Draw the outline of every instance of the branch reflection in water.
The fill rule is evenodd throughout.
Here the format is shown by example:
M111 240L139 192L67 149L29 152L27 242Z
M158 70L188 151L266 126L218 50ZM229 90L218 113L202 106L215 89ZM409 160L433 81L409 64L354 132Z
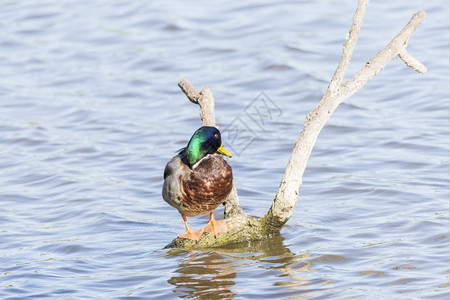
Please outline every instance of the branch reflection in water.
M215 299L231 299L238 294L243 298L259 295L284 297L295 296L312 296L318 291L317 286L323 284L325 289L332 282L325 278L316 278L307 274L315 271L310 264L317 259L317 255L306 253L297 255L292 252L283 243L284 238L280 235L270 237L266 240L245 245L239 245L208 251L189 251L176 249L168 250L166 255L178 257L179 264L174 275L167 281L174 286L173 292L181 297L185 296L189 297ZM236 277L246 278L246 286L236 286ZM292 288L283 290L281 294L279 289L273 288L277 286L286 286Z

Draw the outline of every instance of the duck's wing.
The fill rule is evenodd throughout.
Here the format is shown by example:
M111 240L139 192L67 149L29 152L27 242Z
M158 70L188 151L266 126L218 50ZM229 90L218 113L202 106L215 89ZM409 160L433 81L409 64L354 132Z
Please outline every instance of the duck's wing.
M164 180L169 176L173 174L180 168L180 161L179 156L174 156L166 165L164 171Z

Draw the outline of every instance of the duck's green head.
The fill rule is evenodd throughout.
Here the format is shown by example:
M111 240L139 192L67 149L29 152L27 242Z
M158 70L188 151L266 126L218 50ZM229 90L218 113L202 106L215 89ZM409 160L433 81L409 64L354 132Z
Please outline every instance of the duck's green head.
M204 126L196 130L185 149L186 157L190 167L199 161L208 154L218 153L229 157L233 156L222 146L221 135L218 129L214 127L208 126Z

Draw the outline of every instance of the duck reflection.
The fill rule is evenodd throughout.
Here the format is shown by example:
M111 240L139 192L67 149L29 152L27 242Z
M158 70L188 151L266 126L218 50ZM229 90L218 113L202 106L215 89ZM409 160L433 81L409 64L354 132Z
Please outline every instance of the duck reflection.
M273 293L277 295L291 296L296 295L311 296L315 292L306 288L312 284L328 284L326 279L312 279L307 273L316 271L311 268L311 262L316 255L310 254L294 255L283 243L284 238L279 234L263 241L206 252L198 251L170 250L167 255L174 255L179 257L179 267L175 272L177 273L167 281L175 287L173 291L181 297L192 297L200 299L233 299L237 292L248 292L248 288L255 281L255 289L268 296ZM239 282L248 282L241 288L235 284L237 276L239 276Z
M221 254L214 252L203 252L191 251L187 259L183 258L180 262L179 267L176 271L177 275L172 277L168 282L175 286L174 292L190 295L201 299L205 298L212 299L232 299L235 295L230 288L234 285L234 280L236 276L236 272L232 264ZM174 250L170 252L175 255L177 251Z

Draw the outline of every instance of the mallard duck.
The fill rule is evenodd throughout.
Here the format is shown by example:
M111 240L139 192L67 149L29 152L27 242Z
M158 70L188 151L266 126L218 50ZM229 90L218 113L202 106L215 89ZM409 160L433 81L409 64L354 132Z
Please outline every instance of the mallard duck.
M185 148L180 149L179 153L168 162L164 171L164 181L162 193L164 200L179 211L184 221L186 232L177 236L180 238L185 238L198 241L204 231L216 236L217 233L228 231L225 221L219 221L214 219L213 211L224 202L231 191L233 178L231 167L221 155L225 155L231 158L231 155L222 145L220 132L216 127L204 126L196 130ZM199 230L192 230L188 225L186 217L191 217L206 213L210 213L210 217L207 225L203 228Z

